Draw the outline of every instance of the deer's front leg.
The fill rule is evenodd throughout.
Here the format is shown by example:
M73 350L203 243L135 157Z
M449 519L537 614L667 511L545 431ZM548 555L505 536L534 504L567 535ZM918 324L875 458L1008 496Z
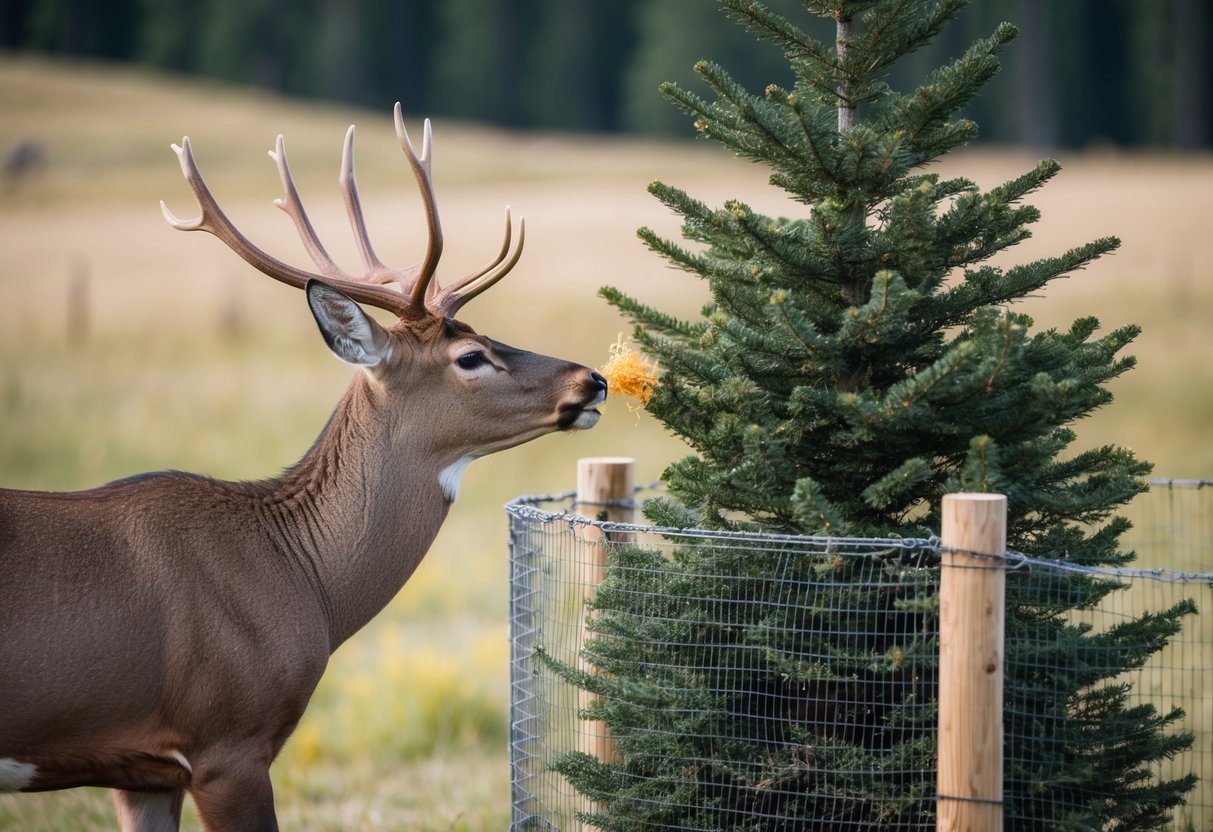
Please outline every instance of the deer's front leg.
M220 770L215 771L211 776L197 772L190 790L204 828L209 832L277 832L278 828L273 802L272 787L267 766L254 764L233 759Z

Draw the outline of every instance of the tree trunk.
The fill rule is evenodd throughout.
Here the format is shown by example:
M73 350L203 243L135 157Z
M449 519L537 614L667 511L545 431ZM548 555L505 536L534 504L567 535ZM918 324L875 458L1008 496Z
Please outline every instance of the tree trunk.
M838 110L838 130L841 134L856 124L858 115L858 107L850 98L850 91L844 75L840 72L837 93L840 99ZM862 277L843 282L841 289L843 299L852 306L861 306L867 301L868 281ZM840 16L837 20L836 29L836 52L840 65L844 62L848 47L848 42L853 32L853 18ZM849 211L850 222L861 227L865 221L864 205L855 204ZM859 371L855 381L866 376L866 369Z
M836 26L836 53L841 64L845 56L849 39L852 35L853 21L848 17L839 17ZM839 106L838 113L838 129L841 133L853 126L857 119L857 106L853 104L849 106ZM849 91L845 80L840 78L839 85L837 91L842 103L849 103Z

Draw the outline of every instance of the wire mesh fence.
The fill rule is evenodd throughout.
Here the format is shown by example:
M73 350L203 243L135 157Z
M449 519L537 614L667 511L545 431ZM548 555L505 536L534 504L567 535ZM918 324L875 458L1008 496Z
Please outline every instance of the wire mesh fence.
M520 499L509 506L511 558L512 777L514 830L933 829L935 825L940 551L939 540L809 538L648 528L579 518L571 495ZM1213 623L1213 575L1199 572L1213 554L1208 518L1213 490L1199 482L1159 482L1132 507L1137 526L1128 542L1148 569L1085 569L1011 554L1007 560L1007 606L1033 613L1007 616L1004 809L1008 829L1148 828L1213 829ZM1155 734L1151 750L1137 762L1123 759L1148 730ZM1129 667L1109 677L1101 668Z

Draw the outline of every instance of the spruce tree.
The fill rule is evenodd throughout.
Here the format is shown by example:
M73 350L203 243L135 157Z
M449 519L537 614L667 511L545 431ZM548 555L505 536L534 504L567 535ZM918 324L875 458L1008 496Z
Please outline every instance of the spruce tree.
M608 287L601 294L636 324L635 339L660 364L661 376L647 409L694 450L663 474L670 497L649 502L645 512L657 525L837 536L928 537L938 528L941 496L958 490L1002 492L1009 497L1008 546L1025 554L1085 566L1120 566L1133 558L1118 542L1128 523L1113 513L1142 490L1149 466L1118 446L1075 451L1073 423L1111 400L1106 384L1134 365L1122 352L1139 331L1131 326L1100 335L1095 317L1045 331L1009 306L1118 247L1110 236L1051 257L1003 269L987 260L1028 237L1039 213L1022 201L1060 171L1052 159L987 192L966 178L942 178L924 166L975 138L977 126L957 114L998 70L998 55L1017 34L1007 23L904 94L885 81L891 63L929 42L965 4L965 0L804 0L807 13L836 22L835 44L818 42L792 21L748 0L723 0L728 13L783 51L796 82L753 94L708 60L694 67L713 93L711 101L674 84L661 91L692 118L699 134L770 170L770 182L790 196L789 217L763 216L738 199L713 209L672 185L653 183L651 193L684 219L681 244L642 228L640 235L655 252L708 285L712 297L698 320L682 320ZM930 553L906 553L890 559L761 557L706 543L682 548L672 560L641 547L620 547L593 604L586 657L597 669L591 676L549 661L549 666L600 695L585 716L606 721L622 757L612 762L569 753L556 767L596 803L589 820L603 829L933 829L933 724L933 623L932 583L919 572ZM1119 675L1144 663L1177 629L1190 604L1130 620L1099 634L1075 623L1073 612L1092 608L1116 585L1079 576L1062 584L1031 573L1008 578L1005 810L1009 829L1159 829L1195 782L1191 777L1162 780L1150 768L1191 743L1174 724L1183 714L1132 703ZM788 576L850 585L843 603L827 605ZM808 638L819 661L807 670L789 650L791 636ZM804 701L834 702L827 713L805 714ZM870 574L889 576L895 590L872 588Z

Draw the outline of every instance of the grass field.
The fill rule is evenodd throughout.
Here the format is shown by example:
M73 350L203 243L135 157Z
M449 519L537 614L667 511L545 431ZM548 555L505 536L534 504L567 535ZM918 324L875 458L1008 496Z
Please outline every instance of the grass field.
M34 137L47 147L47 165L36 177L0 188L0 486L46 489L83 488L144 470L178 468L232 479L265 477L298 459L317 433L350 376L318 339L301 294L252 272L209 235L183 235L165 225L156 202L163 198L182 217L196 210L168 145L189 134L204 175L237 224L271 253L304 262L291 225L270 203L280 188L264 152L282 132L309 213L338 262L356 263L335 181L344 129L358 122L357 167L372 236L385 261L403 264L419 258L425 226L387 114L312 105L90 65L64 65L0 56L0 148ZM283 827L298 829L500 830L508 825L505 501L517 495L570 488L576 457L603 454L636 456L641 480L654 480L682 448L658 426L615 403L594 432L544 439L472 465L446 526L422 568L382 616L338 652L303 724L274 770ZM442 275L458 276L486 259L499 242L502 205L528 217L528 250L516 273L464 311L467 323L507 343L598 365L625 324L594 293L603 284L617 285L670 311L692 313L704 299L703 288L646 251L634 235L642 224L676 237L678 224L644 189L658 177L713 205L734 196L774 215L802 210L765 185L763 171L708 145L512 133L441 121L435 125L435 175L447 242ZM1123 250L1023 305L1042 325L1061 326L1080 315L1098 315L1108 327L1136 321L1147 330L1133 349L1141 366L1113 386L1118 401L1079 427L1082 442L1127 444L1172 478L1213 474L1213 266L1208 253L1213 219L1213 158L1064 154L1062 176L1033 199L1044 220L1006 263L1052 254L1107 233L1122 237ZM50 796L0 796L0 829L77 830L113 827L106 795L87 790ZM939 168L992 187L1027 169L1036 159L1024 153L960 153ZM83 285L84 317L66 299ZM69 334L69 320L87 323Z

